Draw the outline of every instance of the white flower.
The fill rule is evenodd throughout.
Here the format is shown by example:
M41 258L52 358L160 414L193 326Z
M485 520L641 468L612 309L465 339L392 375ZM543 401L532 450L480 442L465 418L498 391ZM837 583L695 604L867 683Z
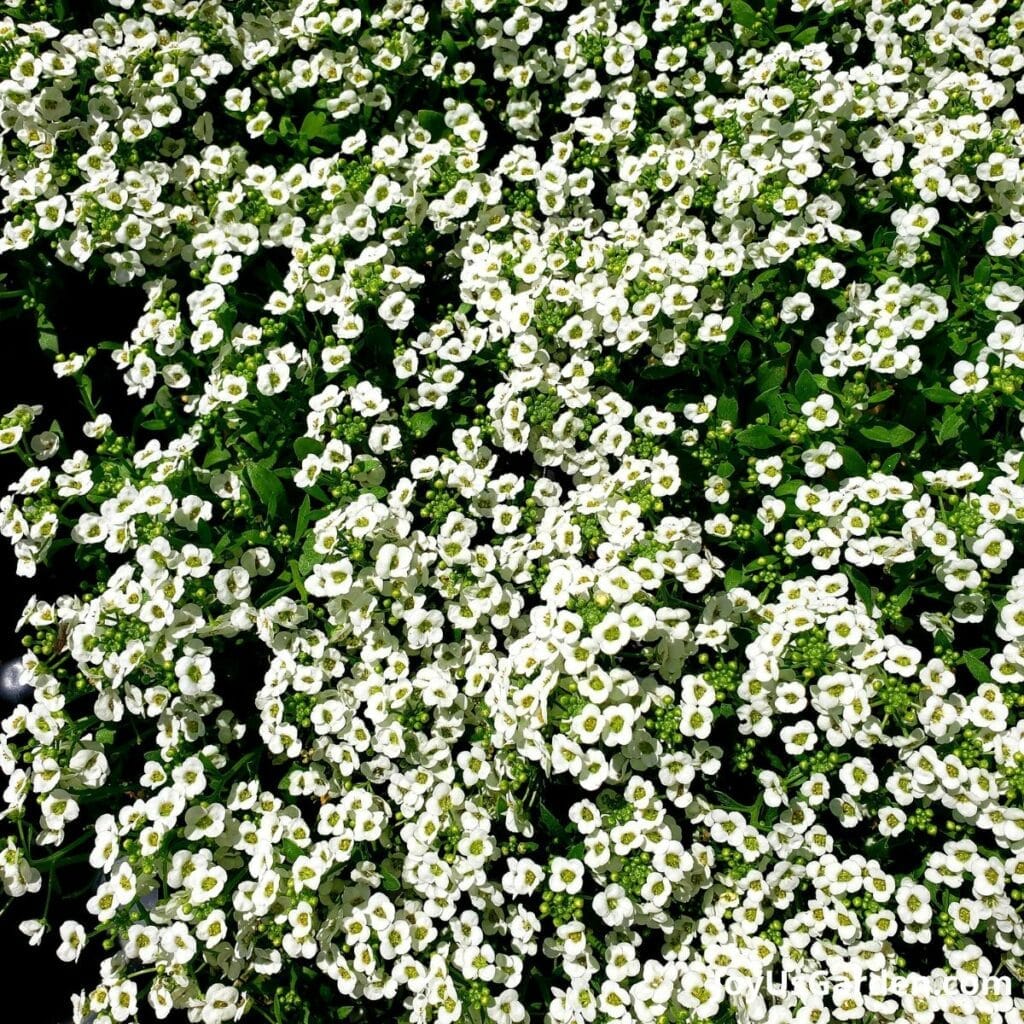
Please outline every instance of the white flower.
M801 413L805 418L809 429L816 432L836 426L840 419L838 411L834 408L835 400L832 395L825 393L814 399L804 402L801 407Z
M287 364L280 362L274 362L258 367L256 378L256 387L260 394L267 396L279 394L286 390L291 376L291 370Z
M401 291L397 291L390 294L379 307L378 312L381 318L392 330L401 331L405 329L411 321L415 311L415 306L405 293Z
M712 395L705 395L703 399L697 403L689 403L684 406L683 413L684 417L691 422L697 424L705 422L717 406L717 398Z
M0 450L3 450L15 447L21 439L24 433L24 428L20 425L11 425L4 427L0 427Z
M802 720L794 724L783 727L780 731L779 735L785 745L786 752L791 755L798 755L811 749L817 744L817 734L811 722Z
M977 564L973 559L961 558L947 558L935 571L947 590L956 593L965 590L972 590L977 588L981 582L981 577L977 569Z
M215 982L205 993L200 1015L202 1024L223 1024L223 1022L237 1020L241 1015L244 1009L244 1004L240 999L240 992L234 987Z
M594 899L593 906L596 914L611 927L615 927L632 919L634 912L632 904L624 888L619 883L613 883L606 886Z
M47 929L45 920L36 919L29 919L19 923L18 930L27 937L30 946L38 946L41 944Z
M629 704L622 703L614 705L608 705L602 711L604 719L604 725L601 732L601 739L605 745L624 745L629 743L632 737L632 727L636 718L635 709Z
M913 925L927 924L932 919L931 895L925 886L904 881L896 888L897 911L899 918L904 924Z
M927 207L921 204L913 204L908 210L895 210L891 216L892 222L901 235L925 236L938 224L940 217L939 212L933 207Z
M759 483L773 488L778 486L782 481L783 471L783 462L781 456L772 456L767 458L757 459L754 464L754 468Z
M801 459L804 464L804 471L808 477L813 479L820 478L829 469L839 469L843 464L843 458L833 442L827 441L816 447L805 450L801 454Z
M997 570L1007 563L1014 551L1014 545L1000 528L992 526L987 529L972 541L970 545L970 550L979 560L983 568L989 570Z
M993 285L991 291L985 300L985 307L993 311L1002 312L1015 312L1024 300L1024 288L1001 281L997 281Z
M548 874L548 885L552 892L564 892L570 895L575 895L581 891L584 877L584 865L579 860L557 856L552 859Z
M84 927L76 921L70 919L61 925L59 931L61 942L57 950L57 957L64 962L77 962L83 950L86 939L86 933Z
M807 278L808 284L815 288L829 289L837 287L847 272L842 264L823 257L817 257Z
M694 553L687 555L679 569L677 575L687 593L694 594L702 592L714 576L714 571L708 561Z
M591 635L598 645L601 652L607 655L614 655L623 649L630 640L631 636L631 630L618 614L609 611L592 630Z
M991 256L1013 259L1024 253L1024 221L1019 221L1011 225L1000 225L995 228L991 238L986 245L986 252Z
M970 393L977 394L985 390L988 384L989 365L985 362L979 361L975 363L960 359L953 367L955 378L949 385L950 390L961 395Z
M602 710L592 703L588 703L572 718L572 726L573 732L581 743L588 744L597 741L606 725L606 720Z

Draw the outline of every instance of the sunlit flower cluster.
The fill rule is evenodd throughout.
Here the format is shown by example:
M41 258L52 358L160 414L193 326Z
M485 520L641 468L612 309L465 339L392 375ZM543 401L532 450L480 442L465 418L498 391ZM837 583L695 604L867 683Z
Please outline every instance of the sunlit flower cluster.
M0 529L37 592L20 617L33 696L3 719L0 878L8 897L32 896L87 858L90 882L80 907L52 903L21 930L67 963L105 942L99 977L74 999L74 1024L166 1019L215 1024L239 1019L520 1024L879 1021L1020 1024L1024 1011L1024 568L1024 415L1024 13L1003 0L573 1L108 0L93 4L8 0L0 25L0 252L49 352L60 275L94 274L142 307L129 335L55 356L56 375L79 383L83 413L22 403L0 419L0 446L25 462L0 503ZM109 357L124 385L118 406L90 386L90 372Z

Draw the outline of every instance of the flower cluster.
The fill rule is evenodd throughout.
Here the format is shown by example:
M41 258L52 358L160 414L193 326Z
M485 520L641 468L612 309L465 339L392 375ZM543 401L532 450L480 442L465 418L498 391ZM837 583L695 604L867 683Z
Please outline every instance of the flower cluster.
M587 1024L856 1020L1014 1024L1024 1015L1024 573L1016 559L1024 523L1024 74L1024 13L1004 0L731 0L448 0L435 4L325 0L8 0L0 25L0 252L12 268L7 284L53 353L62 280L87 273L141 302L128 336L56 354L55 373L78 383L84 415L20 404L0 420L0 447L24 460L0 503L0 530L38 590L21 615L32 696L2 720L2 887L10 898L30 895L88 864L86 900L26 921L21 930L69 962L102 944L99 978L74 999L75 1022L287 1020ZM102 354L124 386L116 401L90 383Z

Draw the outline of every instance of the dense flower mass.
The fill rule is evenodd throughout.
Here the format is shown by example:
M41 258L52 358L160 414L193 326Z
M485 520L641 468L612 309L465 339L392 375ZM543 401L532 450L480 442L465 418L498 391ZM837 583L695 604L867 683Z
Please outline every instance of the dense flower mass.
M0 503L0 530L39 589L21 616L32 696L1 723L0 879L9 898L36 893L88 865L82 906L56 900L21 930L69 963L96 946L108 954L74 1005L75 1022L372 1021L517 1024L878 1021L1020 1024L1024 1011L1024 463L1024 10L1004 0L436 0L7 0L0 21L0 240L10 297L32 312L58 375L78 382L83 412L21 404L0 419L0 446L25 461ZM61 274L111 280L145 304L130 335L71 351L52 327ZM117 408L90 376L111 357L124 384Z

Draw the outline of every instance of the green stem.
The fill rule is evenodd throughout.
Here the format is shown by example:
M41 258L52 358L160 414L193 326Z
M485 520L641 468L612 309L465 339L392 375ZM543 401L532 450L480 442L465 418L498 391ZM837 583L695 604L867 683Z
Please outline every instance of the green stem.
M92 836L88 834L84 834L69 844L60 848L59 850L47 857L39 860L29 862L38 870L49 870L56 866L59 862L64 861L68 854L91 840Z

